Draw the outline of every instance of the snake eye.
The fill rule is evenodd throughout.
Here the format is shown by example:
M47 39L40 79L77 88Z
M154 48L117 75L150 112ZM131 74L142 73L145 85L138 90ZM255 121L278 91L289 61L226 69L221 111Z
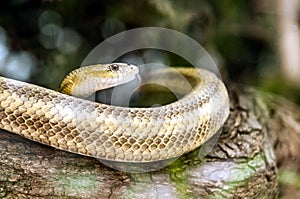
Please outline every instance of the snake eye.
M118 71L119 69L119 65L117 64L111 64L109 67L110 70L113 71Z

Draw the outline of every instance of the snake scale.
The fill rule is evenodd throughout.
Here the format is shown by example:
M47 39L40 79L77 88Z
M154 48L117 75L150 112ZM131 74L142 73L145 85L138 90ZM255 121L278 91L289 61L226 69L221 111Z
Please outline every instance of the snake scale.
M193 150L205 142L221 128L229 114L229 100L226 88L221 80L214 74L204 69L197 69L193 68L187 69L182 68L178 70L184 75L192 77L196 82L191 92L179 100L163 106L146 108L124 107L102 104L71 96L35 85L14 80L8 78L0 77L0 128L37 142L70 152L105 160L121 162L130 162L139 163L151 162L173 158ZM136 66L120 63L112 64L97 65L104 70L100 72L105 82L114 85L131 81L138 71ZM65 82L62 86L62 92L67 93L77 89L71 88L70 84ZM68 76L70 82L75 82L75 71ZM82 83L82 89L86 89L86 84ZM93 71L92 78L98 72Z

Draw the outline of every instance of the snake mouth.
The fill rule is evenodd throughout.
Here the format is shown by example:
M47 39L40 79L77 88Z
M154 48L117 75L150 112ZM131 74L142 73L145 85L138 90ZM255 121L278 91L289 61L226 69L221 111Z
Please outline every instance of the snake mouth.
M139 74L138 73L134 75L133 76L128 78L121 81L115 82L117 83L112 84L108 87L106 88L111 88L124 85L125 84L130 83L135 80L137 80L139 85L140 81L141 83L141 78Z

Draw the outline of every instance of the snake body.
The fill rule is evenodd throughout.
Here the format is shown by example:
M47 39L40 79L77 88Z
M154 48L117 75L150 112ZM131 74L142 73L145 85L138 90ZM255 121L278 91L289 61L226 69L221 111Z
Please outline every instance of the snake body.
M176 157L193 150L202 144L215 134L224 123L229 114L229 101L227 91L222 81L213 74L205 69L179 69L182 74L193 78L196 82L192 91L181 99L172 103L160 107L142 108L134 108L114 106L93 102L34 85L6 78L0 76L0 128L20 135L24 137L59 149L100 159L112 161L137 163L158 161Z

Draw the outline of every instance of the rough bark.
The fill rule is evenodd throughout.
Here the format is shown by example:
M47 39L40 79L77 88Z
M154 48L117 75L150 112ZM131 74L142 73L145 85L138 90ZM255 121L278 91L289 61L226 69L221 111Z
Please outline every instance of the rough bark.
M30 141L16 135L0 130L0 197L7 198L165 198L274 198L278 196L278 191L281 190L281 194L287 194L282 190L278 188L278 169L284 166L299 172L300 159L297 154L300 148L300 112L298 107L288 101L249 89L241 90L230 88L231 100L231 114L217 143L205 158L199 157L199 149L181 157L164 169L148 173L127 173L109 168L95 159L65 152Z

